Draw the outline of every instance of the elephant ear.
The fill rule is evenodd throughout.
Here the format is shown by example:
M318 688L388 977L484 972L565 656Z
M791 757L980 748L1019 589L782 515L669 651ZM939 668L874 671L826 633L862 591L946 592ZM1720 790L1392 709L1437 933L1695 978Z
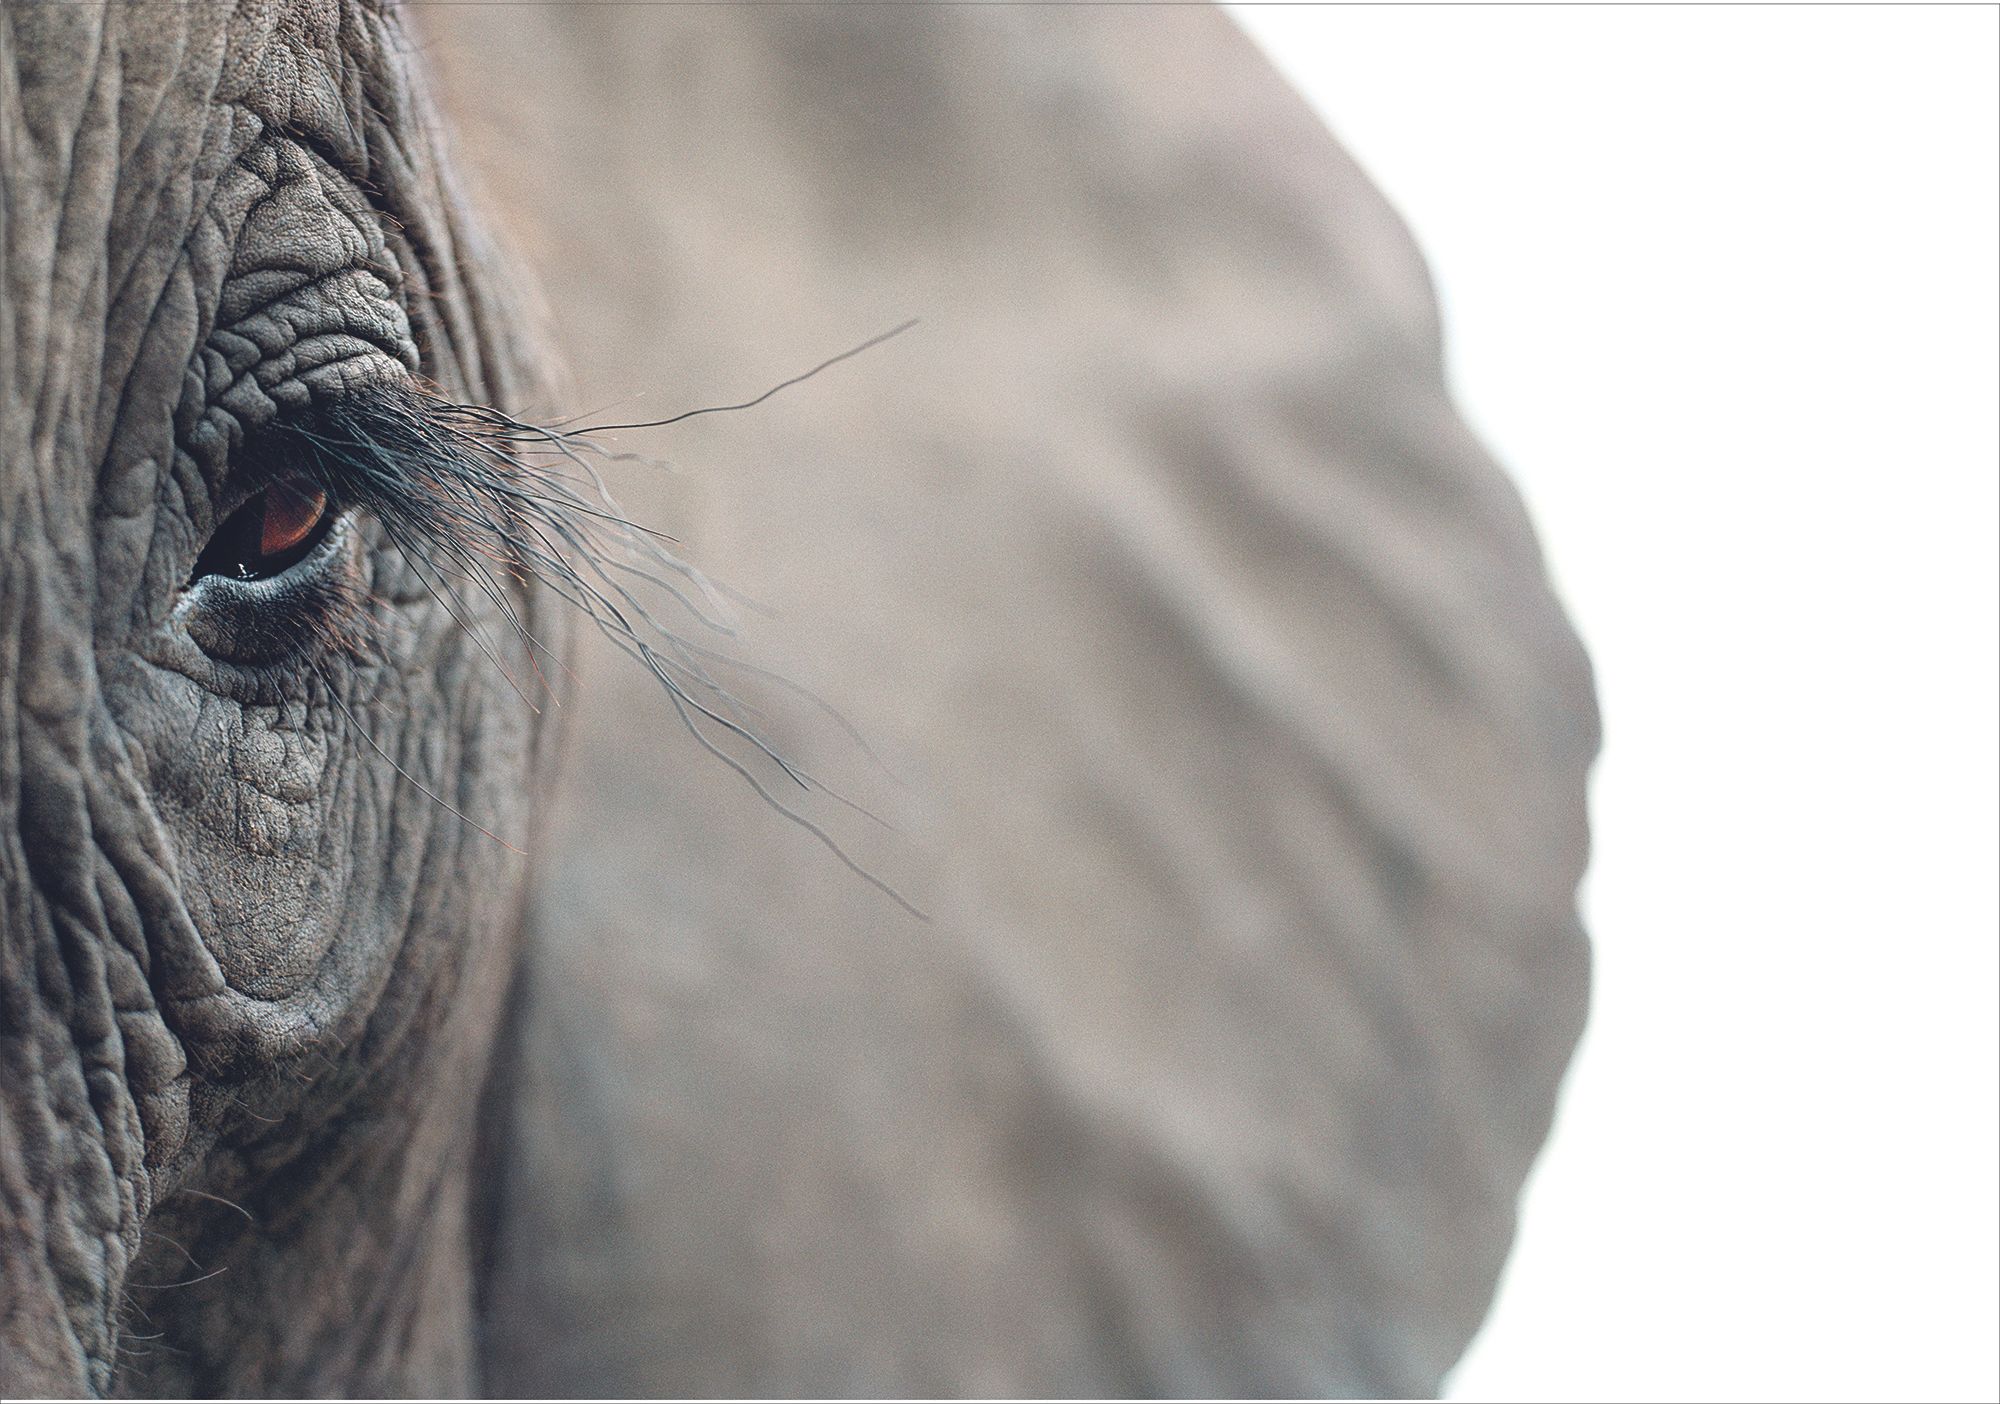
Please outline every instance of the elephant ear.
M621 419L739 397L910 314L921 328L746 415L708 417L653 442L688 473L621 481L626 506L772 612L744 615L750 655L837 706L881 763L779 684L739 673L737 689L794 762L875 806L892 827L835 820L846 851L930 911L914 921L688 741L645 676L612 653L583 659L561 821L543 844L533 972L521 997L488 1296L488 1384L509 1393L1431 1394L1485 1312L1586 1006L1587 949L1575 912L1596 721L1588 664L1549 587L1521 502L1459 420L1443 386L1437 318L1423 266L1395 215L1222 14L1198 9L684 7L425 12L492 185L531 226L583 403L670 389Z

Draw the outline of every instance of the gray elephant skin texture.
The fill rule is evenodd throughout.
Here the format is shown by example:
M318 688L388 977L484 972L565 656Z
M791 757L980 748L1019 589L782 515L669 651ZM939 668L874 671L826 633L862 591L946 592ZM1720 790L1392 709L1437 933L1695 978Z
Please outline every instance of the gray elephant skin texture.
M1450 405L1427 275L1399 220L1222 14L1190 7L415 7L355 1L97 5L18 2L0 17L0 1394L39 1395L1432 1394L1484 1315L1586 1006L1587 949L1575 910L1597 724L1587 662L1551 591L1522 505ZM745 412L571 439L534 429L607 403L624 422L737 401L910 316L922 325ZM597 516L597 472L641 532Z

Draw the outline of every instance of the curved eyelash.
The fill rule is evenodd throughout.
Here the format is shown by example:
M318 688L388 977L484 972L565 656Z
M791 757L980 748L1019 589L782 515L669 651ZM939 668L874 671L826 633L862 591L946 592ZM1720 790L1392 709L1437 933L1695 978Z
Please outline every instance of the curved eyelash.
M659 427L699 415L752 408L782 390L908 330L910 321L740 404L708 407L647 424L542 428L489 407L459 404L418 385L391 387L295 415L269 431L266 447L339 502L368 509L416 578L530 706L540 708L477 620L482 599L517 636L541 692L555 698L541 663L568 670L521 616L515 590L534 580L582 613L614 646L650 673L697 744L736 772L763 800L813 836L843 864L920 920L926 915L849 855L827 829L776 796L772 784L822 795L880 825L883 821L788 760L761 732L756 711L715 676L716 666L769 678L768 671L676 633L646 601L661 591L703 632L733 640L728 591L673 554L674 539L633 522L619 510L596 467L597 463L646 459L611 451L593 436L614 430ZM777 680L821 709L858 742L858 733L831 708L796 684Z

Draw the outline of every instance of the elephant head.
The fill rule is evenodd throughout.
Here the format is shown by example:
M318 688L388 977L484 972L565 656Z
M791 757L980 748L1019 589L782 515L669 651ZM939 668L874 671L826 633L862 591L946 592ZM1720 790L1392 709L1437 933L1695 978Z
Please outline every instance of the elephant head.
M1548 586L1525 512L1452 409L1424 267L1393 213L1221 15L1194 7L463 7L424 15L487 185L543 220L561 356L602 396L701 382L726 362L783 371L916 313L936 340L801 429L722 448L708 559L790 607L738 713L710 686L709 653L662 642L608 551L645 548L597 499L581 442L513 419L552 402L515 280L469 210L404 16L384 0L199 0L173 5L12 4L0 10L0 1293L0 1393L1429 1393L1483 1315L1585 1006L1583 782L1598 736L1587 663ZM927 926L772 816L728 767L633 734L663 686L702 739L762 740L740 717L774 714L799 785L871 746L909 785L842 855L919 897ZM579 688L559 778L553 706L577 615ZM839 707L833 743L796 721L797 675ZM500 109L527 110L540 135L492 159Z
M509 508L466 458L438 452L450 403L507 404L531 384L505 282L459 196L398 17L362 0L299 5L9 6L0 18L0 171L5 258L0 297L0 640L0 1278L0 1385L9 1393L452 1389L469 1386L469 1192L475 1106L512 972L543 725L516 687L561 640L543 592L495 567L466 573Z

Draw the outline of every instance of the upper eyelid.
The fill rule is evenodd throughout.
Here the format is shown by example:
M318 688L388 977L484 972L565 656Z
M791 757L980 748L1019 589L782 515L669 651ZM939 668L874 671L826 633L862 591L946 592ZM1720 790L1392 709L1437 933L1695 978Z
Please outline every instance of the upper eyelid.
M357 480L353 458L332 449L315 427L315 421L341 421L348 418L348 406L373 396L369 390L339 399L317 401L303 409L284 409L246 435L229 459L225 490L218 495L215 530L259 494L289 477L300 477L327 493L334 511L367 503L370 484ZM406 491L419 486L414 480L400 484Z

